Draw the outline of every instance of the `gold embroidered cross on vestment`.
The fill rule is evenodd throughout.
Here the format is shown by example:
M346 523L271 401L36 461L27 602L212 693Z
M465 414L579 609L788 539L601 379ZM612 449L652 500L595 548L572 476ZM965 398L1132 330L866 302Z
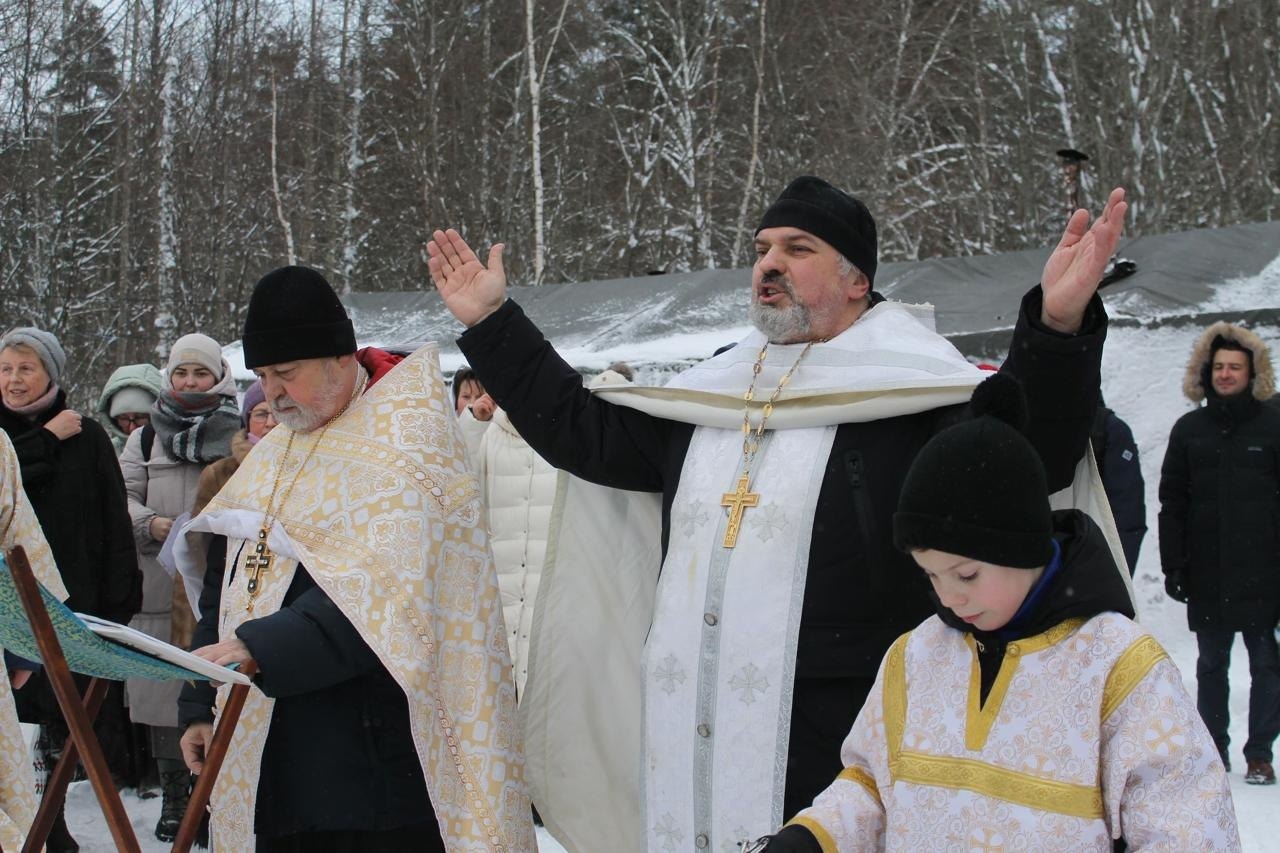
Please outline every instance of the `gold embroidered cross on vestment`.
M774 404L805 356L817 341L809 341L793 364L781 378L777 386L762 408L759 422L753 427L751 423L751 409L756 381L761 372L769 343L765 343L755 361L751 383L744 395L744 408L742 428L744 465L734 490L722 495L721 505L729 509L729 518L722 544L724 548L734 548L741 528L742 517L746 508L759 506L761 493L750 491L751 467L760 448L766 424L773 411Z

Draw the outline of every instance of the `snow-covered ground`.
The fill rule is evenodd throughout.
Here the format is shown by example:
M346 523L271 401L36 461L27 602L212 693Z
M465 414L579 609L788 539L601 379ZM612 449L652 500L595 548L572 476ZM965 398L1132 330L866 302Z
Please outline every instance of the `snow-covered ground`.
M1181 395L1181 380L1191 347L1200 326L1154 328L1112 327L1104 356L1103 389L1108 404L1130 425L1138 441L1146 489L1149 532L1144 542L1135 580L1140 621L1158 638L1181 669L1188 692L1194 697L1196 643L1186 626L1185 607L1164 597L1156 538L1159 471L1171 424L1191 406ZM1231 666L1232 762L1231 785L1245 851L1280 850L1280 786L1248 786L1243 783L1244 760L1239 750L1246 738L1249 680L1247 656L1241 643L1236 643ZM1254 279L1221 287L1208 310L1226 312L1280 306L1280 260ZM88 783L76 783L69 794L69 824L86 853L113 849ZM159 800L140 801L128 794L125 799L145 852L167 849L151 836L159 808ZM1280 327L1255 328L1276 354L1280 356ZM712 333L694 349L709 353L725 341L724 331ZM564 849L540 829L540 850L558 853ZM1122 315L1128 306L1115 306Z
M100 812L90 784L86 781L74 783L70 788L68 796L67 817L69 829L80 845L82 853L114 853L115 848ZM130 790L123 794L124 805L132 820L142 853L167 853L171 846L156 840L153 833L160 811L160 799L139 800ZM538 849L544 853L564 853L564 849L542 828L538 828Z

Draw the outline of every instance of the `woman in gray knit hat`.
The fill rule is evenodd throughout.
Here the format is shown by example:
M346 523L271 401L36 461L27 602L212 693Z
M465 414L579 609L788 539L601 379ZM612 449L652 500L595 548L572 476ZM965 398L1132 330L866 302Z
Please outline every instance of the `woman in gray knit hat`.
M141 586L124 488L113 445L100 424L67 407L65 394L58 384L67 365L66 354L54 334L32 327L19 327L6 332L0 340L0 426L10 437L18 457L24 488L47 539L69 595L66 604L72 609L126 624L140 608ZM66 727L46 678L40 672L15 697L21 719L42 725L43 736L59 752L66 737ZM123 704L109 699L95 726L113 768L120 769L113 751L123 748ZM60 816L47 843L50 851L77 849Z
M208 464L231 454L231 441L241 423L234 380L217 341L199 333L185 335L172 345L160 393L150 409L150 423L130 433L119 459L129 498L129 510L144 580L143 607L130 626L160 639L185 648L194 629L193 604L188 602L181 579L173 577L159 561L159 554L178 518L192 509L200 476ZM147 726L161 781L163 802L155 833L160 841L172 841L187 803L189 774L181 757L176 711L181 681L163 682L133 679L126 682L132 721Z

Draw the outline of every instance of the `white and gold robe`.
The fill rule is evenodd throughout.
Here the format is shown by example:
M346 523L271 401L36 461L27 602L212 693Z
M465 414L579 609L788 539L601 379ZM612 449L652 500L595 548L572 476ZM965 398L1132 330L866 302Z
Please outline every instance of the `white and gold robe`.
M1011 642L985 705L979 706L979 666L974 636L946 626L936 615L896 641L883 661L875 686L841 750L845 770L813 803L790 822L806 827L825 851L1013 850L1110 851L1115 838L1124 838L1132 851L1233 851L1241 849L1225 769L1176 668L1158 642L1128 618L1107 612L1085 622L1069 620L1040 635Z
M34 776L30 752L21 731L8 676L6 671L0 678L0 850L20 850L34 818L37 807ZM67 594L46 540L23 489L18 460L7 434L0 430L0 546L5 552L16 546L23 546L37 580L59 599L65 599Z
M518 853L535 850L512 676L495 573L480 510L477 482L465 465L465 450L439 370L437 351L430 345L401 362L351 404L324 432L296 435L291 455L284 459L289 429L278 427L261 441L206 509L185 529L254 542L282 463L286 466L281 483L294 483L267 538L275 561L261 576L253 613L248 613L244 562L254 549L229 540L218 636L227 640L246 619L277 612L299 563L348 618L407 695L413 737L443 838L449 850ZM274 700L251 690L211 800L213 841L218 850L251 850L258 776ZM184 542L179 559L189 559L199 552L199 540ZM219 693L219 709L228 695L226 686Z
M711 850L730 852L781 824L796 651L814 514L823 472L837 425L907 415L966 402L984 375L933 329L932 308L885 302L828 343L768 346L755 387L756 400L767 400L793 365L800 365L776 401L751 480L762 504L744 514L738 547L722 548L727 512L720 502L742 471L743 392L751 383L764 336L755 331L733 349L684 372L667 387L605 386L595 392L610 402L696 425L670 511L673 534L659 578L661 495L622 492L564 477L557 499L534 619L529 681L521 700L531 785L548 830L571 851ZM1121 554L1097 471L1088 457L1080 462L1076 485L1058 494L1055 506L1084 508L1107 531L1116 554Z

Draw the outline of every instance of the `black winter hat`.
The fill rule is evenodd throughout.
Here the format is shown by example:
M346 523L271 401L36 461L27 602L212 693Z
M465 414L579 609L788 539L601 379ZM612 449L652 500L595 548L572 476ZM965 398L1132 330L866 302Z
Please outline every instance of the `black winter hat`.
M316 270L299 266L285 266L269 272L258 281L251 297L245 320L242 340L245 365L249 369L303 359L345 355L357 351L353 325L337 295L324 277Z
M933 549L1005 567L1034 569L1046 565L1052 557L1052 526L1046 475L1039 455L1020 430L1026 426L1026 403L1016 379L997 373L976 387L970 405L972 418L948 428L933 437L918 454L905 479L893 522L895 544L900 550Z
M790 226L809 232L830 244L867 276L869 282L873 283L877 266L877 231L874 219L861 201L817 177L802 176L793 180L764 214L756 231L779 226Z

